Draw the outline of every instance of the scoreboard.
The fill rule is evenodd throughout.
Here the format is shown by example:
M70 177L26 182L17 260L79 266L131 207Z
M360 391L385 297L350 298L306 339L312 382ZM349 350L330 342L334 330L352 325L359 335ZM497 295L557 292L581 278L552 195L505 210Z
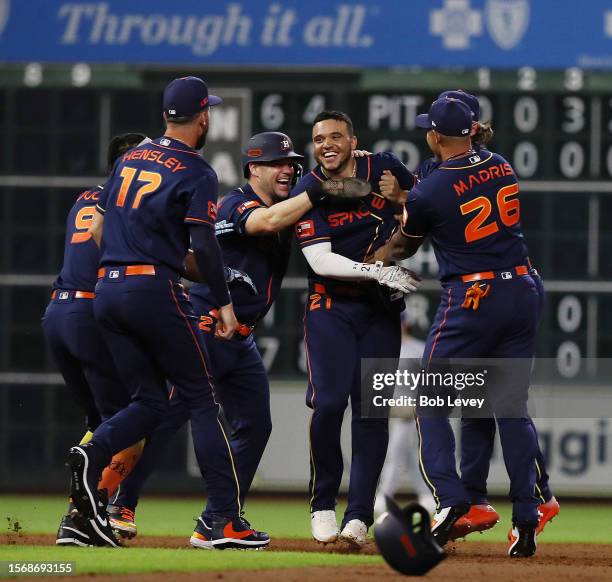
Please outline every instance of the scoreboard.
M311 124L318 111L337 108L352 116L360 149L395 152L411 170L429 155L423 133L413 122L443 90L463 88L479 96L482 121L490 120L496 133L490 147L510 160L521 182L521 219L532 261L543 276L548 292L548 304L539 336L538 355L556 359L558 376L591 382L598 378L597 359L612 354L612 84L608 75L574 69L552 72L525 68L514 71L346 70L236 70L188 71L205 77L212 91L226 98L225 105L214 110L206 154L218 171L224 191L242 179L240 145L248 135L262 131L283 131L292 137L296 151L306 154L308 167L312 167ZM48 282L61 266L64 212L77 192L76 183L89 187L86 176L102 176L105 143L116 132L139 130L155 136L161 132L161 90L168 80L186 72L177 70L91 68L7 66L0 84L0 118L5 129L0 164L0 179L4 249L0 263L0 306L7 322L0 335L0 369L5 372L19 371L26 363L38 372L53 370L41 338L38 319L46 301ZM305 372L301 323L306 292L305 265L300 253L294 249L290 270L278 302L257 331L258 343L273 377L297 377ZM426 278L423 292L408 297L408 312L416 336L424 337L438 302L437 265L427 244L408 264ZM25 312L15 309L22 301L24 280L36 281L38 304ZM40 200L43 215L32 212L30 201ZM41 102L49 105L43 116L37 109Z

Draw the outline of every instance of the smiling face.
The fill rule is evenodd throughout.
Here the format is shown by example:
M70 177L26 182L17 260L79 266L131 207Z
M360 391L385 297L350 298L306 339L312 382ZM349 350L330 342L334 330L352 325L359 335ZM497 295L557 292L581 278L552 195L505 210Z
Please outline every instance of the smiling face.
M328 175L338 177L345 175L350 175L352 168L352 151L357 147L357 140L355 136L349 134L349 130L347 124L343 121L332 119L328 119L316 123L313 127L313 132L314 156L318 164L320 164Z
M258 194L261 193L275 201L288 198L291 184L295 171L295 166L288 160L280 160L278 161L263 163L251 163L250 168L251 176L250 181Z

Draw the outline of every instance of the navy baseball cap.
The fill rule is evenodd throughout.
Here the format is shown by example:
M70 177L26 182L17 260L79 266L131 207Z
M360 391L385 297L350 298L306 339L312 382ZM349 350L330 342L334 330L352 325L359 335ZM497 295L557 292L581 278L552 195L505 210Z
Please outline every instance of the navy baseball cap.
M209 95L206 83L200 78L191 76L175 79L168 84L164 90L163 99L163 109L165 114L168 119L177 118L190 117L203 110L204 108L220 104L223 100L219 97L214 95Z
M451 91L446 91L441 93L438 97L439 100L445 97L457 99L461 101L467 105L470 109L472 113L472 117L473 121L478 121L480 117L480 107L479 102L476 96L467 92L463 90L455 90Z
M472 124L472 113L469 107L460 100L446 97L433 102L427 114L423 114L417 115L415 122L416 127L435 130L444 136L469 137Z

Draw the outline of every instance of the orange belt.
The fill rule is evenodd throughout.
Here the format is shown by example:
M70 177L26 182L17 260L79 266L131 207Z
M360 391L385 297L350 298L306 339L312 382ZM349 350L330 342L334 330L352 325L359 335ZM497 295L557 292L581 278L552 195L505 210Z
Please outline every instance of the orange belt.
M236 329L236 333L244 338L248 337L254 330L255 326L250 326L246 324L242 323L238 323ZM209 311L209 314L217 320L219 320L219 313L218 309L213 309Z
M129 265L125 267L124 273L126 276L137 275L156 275L156 270L154 265ZM104 278L106 273L106 268L103 267L98 270L98 278Z
M78 291L74 291L74 298L79 299L94 299L95 297L95 293L91 292L82 291L76 290ZM54 290L51 295L51 299L54 300L57 298L57 290ZM73 292L69 290L65 291L71 292Z
M469 282L493 279L497 277L504 278L502 273L514 271L518 276L523 276L528 274L529 270L527 266L521 265L508 270L495 272L493 271L488 271L463 275L461 276L461 280L466 283Z

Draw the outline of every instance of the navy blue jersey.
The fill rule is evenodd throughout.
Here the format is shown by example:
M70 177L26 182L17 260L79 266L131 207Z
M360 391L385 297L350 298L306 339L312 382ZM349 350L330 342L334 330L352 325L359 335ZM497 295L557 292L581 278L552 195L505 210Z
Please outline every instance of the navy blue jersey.
M419 181L424 179L432 172L440 166L441 160L434 157L431 157L424 160L418 167L415 172L417 177ZM472 149L476 152L478 152L484 147L479 144L472 143Z
M415 176L391 153L383 152L356 159L357 167L356 176L370 182L373 191L362 200L336 202L331 199L326 200L303 216L295 225L295 236L301 248L323 242L331 242L333 252L358 262L364 262L381 246L386 242L397 224L394 214L397 210L389 201L380 194L378 184L384 170L390 170L398 180L401 188L405 190L412 188L416 181ZM292 191L292 195L297 195L316 182L327 179L318 165L313 171L303 177ZM334 280L316 275L309 267L309 280L324 283Z
M440 165L441 161L433 157L431 157L424 160L418 167L415 172L417 177L419 181L424 179L434 170Z
M401 229L403 234L408 237L431 236L432 245L439 265L439 279L444 280L457 275L493 270L499 270L525 264L527 251L520 224L519 188L515 174L510 164L502 156L481 148L477 153L441 163L438 167L409 192L403 215Z
M229 287L236 316L241 323L253 325L263 318L278 295L289 260L291 235L289 231L276 234L251 236L246 233L246 222L251 212L258 208L266 208L265 204L255 193L249 184L247 184L230 192L222 198L218 206L218 214L215 226L217 239L222 250L225 265L244 272L251 278L257 289L256 296L244 284L234 283ZM197 284L191 287L190 294L195 295L208 305L214 307L208 286L204 284Z
M183 262L189 246L189 236L188 225L195 224L213 228L216 215L216 201L218 193L218 180L215 172L196 150L176 139L163 137L135 148L123 155L115 166L97 207L105 214L101 265L151 264L166 266L178 272L183 271Z
M68 215L66 223L66 233L63 265L60 273L52 285L54 289L80 290L93 292L97 281L97 272L100 256L98 247L88 230L92 223L103 186L98 187L82 192L75 202Z

